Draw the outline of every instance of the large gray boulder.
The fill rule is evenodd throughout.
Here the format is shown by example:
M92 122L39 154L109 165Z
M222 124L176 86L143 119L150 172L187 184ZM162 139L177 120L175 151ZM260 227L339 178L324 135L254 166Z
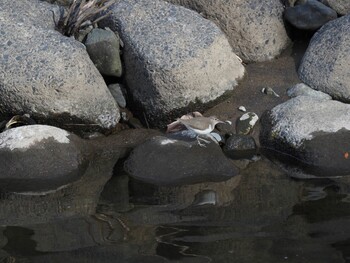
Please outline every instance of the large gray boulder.
M151 125L160 126L170 122L182 113L188 113L188 105L208 103L220 97L237 85L237 80L243 76L244 70L240 60L233 52L223 32L213 23L205 19L195 12L160 0L123 0L117 2L113 7L111 16L103 21L102 25L107 26L118 33L124 43L125 77L134 101L138 104Z
M302 60L298 73L301 80L312 88L322 91L341 101L350 102L350 14L332 21L326 24L318 31L314 35Z
M350 13L350 1L346 0L327 0L329 6L333 9L338 13L342 15L346 15Z
M76 136L56 127L41 125L30 125L11 129L0 134L0 189L7 191L14 191L18 192L29 191L40 191L51 190L75 181L83 175L86 169L88 162L86 158L87 154L87 148L82 144L82 140Z
M169 2L179 4L195 10L214 22L225 32L235 53L241 57L245 61L250 62L270 60L276 56L288 45L289 41L284 25L282 16L283 16L284 7L280 1L258 0L237 0L233 1L219 0L166 0Z
M0 115L12 115L28 113L34 118L57 125L74 124L91 124L95 127L110 128L116 125L119 120L119 110L103 79L90 59L83 45L71 38L67 38L55 30L54 18L59 16L57 9L48 4L34 0L16 1L5 0L0 2L0 36L1 40L0 51Z
M335 176L350 175L350 105L342 103L338 101L302 95L294 98L286 102L275 107L264 116L262 120L262 128L260 136L260 142L263 151L270 156L282 162L287 166L293 169L292 176L305 176L330 177Z
M320 2L316 0L309 0L304 4L299 5L292 7L287 7L284 14L285 19L295 27L299 29L306 30L315 30L320 28L321 26L330 21L337 18L337 13L332 9L328 7Z
M191 184L209 181L214 182L227 180L238 174L238 170L230 159L226 158L219 146L213 142L206 144L206 147L200 146L197 141L191 142L173 139L161 136L157 136L149 140L135 148L125 163L125 170L134 178L144 182L156 185L182 185Z

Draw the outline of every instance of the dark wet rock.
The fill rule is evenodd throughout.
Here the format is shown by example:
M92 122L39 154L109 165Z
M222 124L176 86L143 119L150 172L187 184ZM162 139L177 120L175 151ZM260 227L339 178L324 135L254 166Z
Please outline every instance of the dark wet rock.
M260 136L260 141L263 152L269 156L282 162L289 171L292 176L303 177L310 177L314 176L327 177L346 175L350 175L350 160L349 156L350 146L350 105L332 100L317 99L309 96L299 96L275 107L264 116L262 120L262 128Z
M213 23L193 11L158 0L153 1L143 0L123 0L118 2L112 7L112 15L102 21L102 26L106 26L117 32L125 44L123 52L126 71L125 76L130 94L143 112L148 123L152 126L164 126L183 113L187 113L189 106L195 104L203 107L202 104L212 102L233 89L237 82L244 74L244 68L239 59L233 52L223 32Z
M350 15L348 15L337 19L328 23L315 33L303 58L298 72L301 80L312 88L325 92L334 98L346 102L350 102L350 76L349 72L350 68L350 54L349 50L350 34Z
M220 134L230 135L234 133L235 133L235 131L234 127L231 123L227 122L223 122L225 123L219 123L216 125L216 129L220 132Z
M108 87L112 95L120 107L125 108L126 106L126 101L120 85L118 84L109 84Z
M114 127L119 120L119 112L116 103L111 96L103 79L89 58L84 45L74 39L65 37L55 30L54 17L59 18L57 6L34 0L15 1L3 0L0 4L0 37L3 44L0 47L0 64L2 68L0 72L0 82L1 92L0 101L1 115L11 116L26 113L30 114L32 118L62 126L68 124L91 124L95 127L106 128Z
M107 153L111 153L121 158L125 158L128 156L132 149L143 143L152 137L157 136L162 134L159 130L147 129L137 128L139 129L129 129L121 131L116 134L101 138L97 138L88 142L94 147L94 151L101 152L105 154Z
M253 129L255 125L259 118L254 112L248 112L244 114L241 117L237 119L236 126L236 130L237 134L244 135L246 135L250 133Z
M119 37L112 31L99 28L95 28L88 34L85 43L86 48L89 55L91 59L101 74L109 76L121 77L122 73L122 68L119 51Z
M128 160L125 162L125 169L132 177L141 181L157 185L174 185L191 184L208 181L221 181L226 180L238 174L238 170L231 161L224 156L220 147L214 143L209 143L204 147L199 146L198 141L188 142L166 138L166 137L159 136L153 138L134 149Z
M306 30L316 30L326 23L332 20L337 18L337 13L332 9L328 7L316 0L308 0L305 4L299 5L292 7L286 8L284 15L285 19L295 27L299 29Z
M241 57L245 61L263 61L272 59L276 56L288 45L289 41L283 22L283 15L284 7L280 1L256 0L243 0L227 1L221 0L217 1L197 0L168 0L168 2L176 3L195 10L200 13L205 17L214 22L225 32L235 53Z
M254 156L257 152L257 146L255 141L253 137L244 135L238 135L234 134L227 139L223 148L224 153L229 157L233 159L248 159Z
M0 225L13 225L36 224L54 221L60 219L69 217L84 216L96 213L96 206L103 188L112 175L115 166L119 158L125 158L133 148L159 132L154 130L136 129L134 130L126 130L114 135L109 136L88 141L80 139L72 134L67 137L72 140L70 149L67 145L66 150L59 155L57 153L62 147L51 137L40 142L37 142L30 148L34 148L35 144L43 146L42 152L46 152L46 156L36 156L42 159L33 161L40 166L32 168L43 175L44 169L48 167L54 169L62 168L64 171L73 170L74 167L58 167L57 164L63 164L63 161L67 159L71 162L75 161L67 158L73 158L74 148L73 142L77 139L78 141L75 145L76 151L81 150L86 158L87 167L80 177L76 180L62 187L45 192L37 190L43 185L40 181L35 187L28 178L29 185L25 185L26 189L29 187L35 188L30 192L13 193L5 192L1 192L0 197L0 204L1 208L0 221ZM45 143L55 143L56 147L51 152L47 153L47 149ZM62 170L50 170L45 176L51 176L57 174L61 175ZM24 159L25 153L20 152L21 163L16 159L15 165L21 168L20 165ZM57 139L64 141L66 132L61 130L61 135ZM12 132L17 129L21 129L34 126L24 126L7 131ZM72 178L73 175L62 175L64 178ZM45 182L53 183L44 177ZM11 177L11 182L18 184ZM5 174L1 170L1 176ZM0 162L4 160L1 156ZM60 161L56 159L62 157ZM52 164L47 164L47 162L52 162ZM44 136L50 136L49 133ZM0 169L3 169L2 163ZM66 163L67 166L71 163ZM52 160L56 156L57 158Z
M307 85L303 83L299 83L295 85L287 89L287 95L292 98L294 97L301 96L309 96L322 100L322 99L327 100L331 100L332 98L332 97L325 93L320 91L315 90L311 88Z
M83 175L87 167L88 163L86 158L89 153L87 148L82 145L80 138L61 129L49 126L41 125L31 125L11 129L0 134L0 181L2 190L19 192L28 191L38 191L51 190L75 181Z
M350 2L345 0L344 1L336 0L327 0L329 6L333 9L338 13L342 15L346 15L350 13Z

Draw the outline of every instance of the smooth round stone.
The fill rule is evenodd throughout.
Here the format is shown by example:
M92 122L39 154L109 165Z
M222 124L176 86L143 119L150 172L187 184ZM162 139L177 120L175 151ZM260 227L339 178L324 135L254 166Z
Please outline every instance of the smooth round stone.
M256 154L257 150L257 146L255 141L253 137L244 135L232 135L227 139L224 147L223 148L224 153L229 157L233 159L248 159L252 157Z
M82 175L86 169L88 162L85 157L87 149L82 143L82 140L77 136L55 127L43 125L31 125L29 126L22 126L8 130L0 134L0 188L5 191L23 192L24 191L39 191L52 190L76 180Z

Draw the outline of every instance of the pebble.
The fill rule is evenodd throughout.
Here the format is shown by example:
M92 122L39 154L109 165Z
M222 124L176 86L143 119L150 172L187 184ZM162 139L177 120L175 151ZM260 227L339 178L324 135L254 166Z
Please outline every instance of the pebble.
M247 111L245 107L243 106L238 107L239 110L243 112L246 112Z
M280 97L272 88L268 87L266 88L264 88L260 91L263 93L269 95L274 95L276 97Z
M237 134L241 134L246 135L250 133L254 127L259 118L257 114L253 112L248 112L244 114L237 120L236 126L236 130Z

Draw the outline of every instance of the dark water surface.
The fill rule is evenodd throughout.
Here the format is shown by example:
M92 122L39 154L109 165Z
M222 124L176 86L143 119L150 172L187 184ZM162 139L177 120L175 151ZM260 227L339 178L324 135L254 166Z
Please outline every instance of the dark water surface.
M96 214L88 217L69 217L46 223L9 226L3 226L0 238L0 262L187 262L307 262L311 263L350 262L350 180L346 178L331 180L292 180L268 160L262 159L247 166L240 175L228 181L219 183L207 183L177 187L157 187L130 180L126 175L114 176L107 184L101 194Z

